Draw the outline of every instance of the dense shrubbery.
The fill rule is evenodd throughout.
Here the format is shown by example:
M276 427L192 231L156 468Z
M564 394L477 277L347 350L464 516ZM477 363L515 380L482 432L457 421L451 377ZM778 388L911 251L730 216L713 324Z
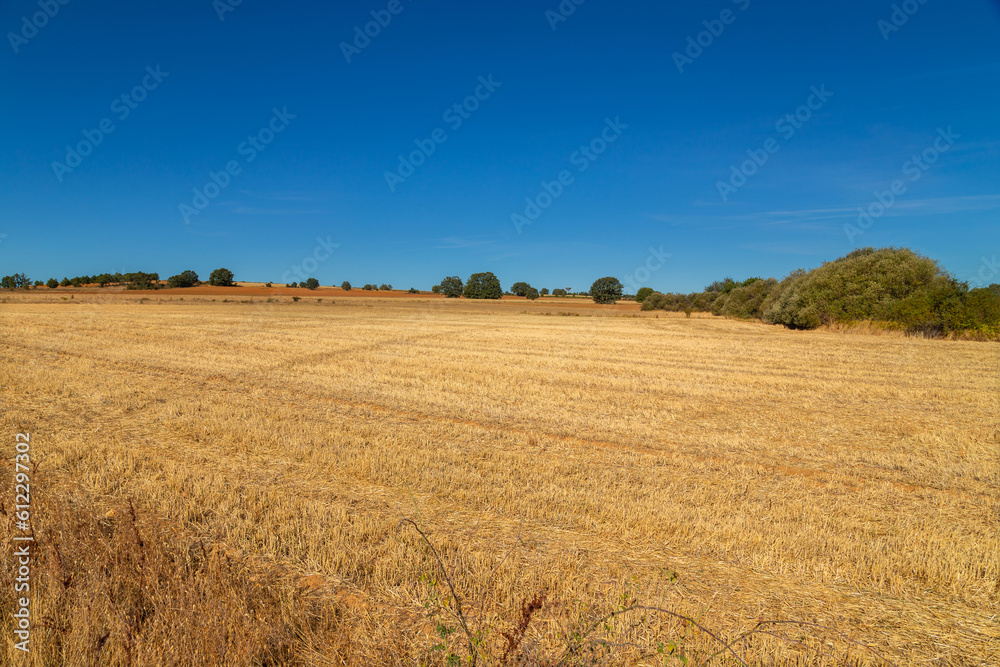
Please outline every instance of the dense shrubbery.
M730 289L724 292L715 299L710 310L713 314L742 319L762 319L762 305L780 282L773 278L766 279L752 278L740 284L736 284Z
M972 289L948 274L934 261L906 249L888 248L862 248L810 271L799 269L782 280L751 278L741 283L728 278L708 286L704 292L685 295L653 293L643 301L643 310L661 309L671 311L706 311L733 318L754 319L798 329L809 329L824 325L862 321L885 322L915 333L942 335L954 332L971 331L990 337L1000 336L1000 286Z

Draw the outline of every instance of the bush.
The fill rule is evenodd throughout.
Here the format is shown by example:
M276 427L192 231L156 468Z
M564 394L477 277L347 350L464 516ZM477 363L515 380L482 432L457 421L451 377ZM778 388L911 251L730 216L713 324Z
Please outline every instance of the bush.
M416 294L420 292L415 288L411 287L410 289L409 287L408 293L412 294Z
M641 287L637 292L634 298L635 301L639 303L643 303L649 295L653 294L654 290L649 287Z
M287 285L290 288L298 288L299 286L297 282L293 282Z
M272 287L272 283L271 282L268 282L264 284L266 288L270 288Z
M382 291L391 291L392 289L391 285L389 285L384 283L380 285L378 289Z
M557 288L552 291L553 296L559 297L563 297L567 296L567 290L559 288Z
M318 280L314 277L310 277L302 284L305 288L310 290L314 290L318 288L320 284Z
M67 278L69 277L64 277L60 283L60 286L65 287L71 286L71 281Z
M783 280L762 305L764 320L794 328L813 328L824 324L861 320L924 320L928 313L918 314L919 309L930 307L924 300L940 289L932 286L937 282L950 280L933 260L918 255L907 249L887 248L883 249L863 248L852 252L840 259L825 263L812 271L798 270ZM910 300L910 305L900 310L902 300Z
M658 302L658 297L662 295L655 291L646 297L641 304L641 311L648 311L656 309Z
M724 294L716 299L711 308L713 314L740 319L761 319L763 315L762 305L779 283L776 279L772 278L765 280L755 278L750 279L739 286L732 289L728 294Z
M350 282L346 280L342 282L341 287L344 291L351 291L352 287L351 283Z
M462 280L456 276L450 276L452 277L447 277L440 283L440 290L447 298L457 298L463 295L464 287Z
M366 284L361 288L365 291L372 291L376 288L372 285L370 284Z
M606 277L598 279L594 282L590 290L589 294L596 304L613 304L622 298L622 292L623 288L621 283L617 278L611 277Z
M52 278L50 278L47 282L46 284L48 288L53 289L57 287L58 287L59 283L56 279Z
M225 268L219 268L211 272L209 283L213 286L234 286L234 276L233 272Z
M436 285L432 286L431 291L434 294L438 294L442 292L442 286L440 285Z
M499 279L491 272L477 273L472 275L467 282L463 293L466 298L473 299L501 299L503 292Z
M550 290L547 288L542 288L539 292L541 296L545 296L550 294Z
M197 286L200 282L197 273L192 270L185 270L180 274L172 276L167 280L168 287L175 288L187 288Z
M529 287L528 291L523 295L529 300L535 300L539 298L539 291L533 287Z
M733 290L738 284L732 278L728 277L721 281L717 281L706 287L704 291L721 294L727 294Z

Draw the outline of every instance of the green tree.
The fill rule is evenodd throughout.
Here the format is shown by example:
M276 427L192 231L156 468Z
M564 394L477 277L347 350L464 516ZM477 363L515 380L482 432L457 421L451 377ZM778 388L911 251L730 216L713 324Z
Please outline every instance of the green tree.
M65 287L71 286L71 282L69 278L64 276L64 277L60 283L60 286Z
M644 302L647 297L655 291L649 287L641 287L637 292L635 296L635 301L639 303Z
M392 287L389 285L384 283L379 286L379 290L384 291L391 291Z
M7 289L28 289L31 283L25 274L21 273L10 276L4 276L0 281L0 287Z
M200 282L197 273L192 270L185 270L180 274L169 277L167 282L169 287L174 288L187 288L197 286Z
M473 299L501 299L503 292L499 279L491 272L474 273L466 283L463 294L466 298Z
M550 290L547 288L542 288L539 292L541 296L545 296L549 294L550 294Z
M539 291L532 287L530 287L524 296L529 300L535 300L539 298Z
M234 276L233 272L225 268L219 268L211 272L209 283L213 286L234 286Z
M605 277L597 280L592 284L589 294L596 304L613 304L622 298L623 287L621 283L617 278L611 277Z
M341 287L344 291L349 291L353 288L350 282L346 280L342 282Z
M433 294L437 294L441 293L442 289L442 286L438 284L439 285L436 285L432 286L431 290Z
M159 275L156 273L135 272L123 275L123 280L127 289L132 290L154 290L158 288Z
M452 277L447 277L441 281L440 288L441 292L448 298L457 298L462 296L464 288L463 282L458 276L450 276Z
M302 284L305 288L310 290L314 290L318 288L320 284L318 280L314 277L310 277Z
M552 291L553 296L560 297L564 297L568 294L567 290L561 288L557 288Z
M513 284L510 290L512 294L517 296L524 297L531 288L530 284L523 282L518 282Z
M48 288L53 289L57 287L58 287L59 283L56 279L52 278L50 278L47 282L46 284Z

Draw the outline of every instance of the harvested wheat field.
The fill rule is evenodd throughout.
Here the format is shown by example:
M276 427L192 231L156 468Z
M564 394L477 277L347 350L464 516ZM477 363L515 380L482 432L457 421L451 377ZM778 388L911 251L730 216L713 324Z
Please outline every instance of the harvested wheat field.
M804 331L727 320L564 305L379 298L245 304L77 296L8 300L0 312L6 465L1 479L7 563L14 548L14 437L30 432L33 550L31 654L15 651L11 615L3 617L3 665L446 665L559 665L1000 665L1000 438L997 425L1000 361L997 344ZM14 608L14 567L7 566L0 589L4 609Z

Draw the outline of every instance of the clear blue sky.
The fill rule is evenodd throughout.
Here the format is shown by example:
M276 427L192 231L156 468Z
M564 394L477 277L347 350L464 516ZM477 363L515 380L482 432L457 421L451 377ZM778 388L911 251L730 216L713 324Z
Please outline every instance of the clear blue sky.
M581 290L605 274L664 291L694 291L721 277L778 276L836 258L859 246L907 246L935 258L962 280L972 278L1000 247L1000 3L988 1L909 0L893 18L893 2L720 0L686 3L585 1L564 17L559 2L376 0L344 3L183 0L164 4L42 0L0 1L0 121L0 273L25 272L34 280L111 271L155 270L163 277L191 268L203 276L224 265L240 279L279 281L302 262L324 284L379 282L426 289L446 276L493 270L507 288L515 281ZM895 182L899 195L859 233L844 231ZM515 224L539 194L545 207L530 224ZM412 174L398 162L418 150L418 140L431 155L417 155ZM765 163L746 165L746 182L731 173L754 154ZM375 14L387 25L368 25L375 37L354 40ZM89 155L67 157L67 145Z

